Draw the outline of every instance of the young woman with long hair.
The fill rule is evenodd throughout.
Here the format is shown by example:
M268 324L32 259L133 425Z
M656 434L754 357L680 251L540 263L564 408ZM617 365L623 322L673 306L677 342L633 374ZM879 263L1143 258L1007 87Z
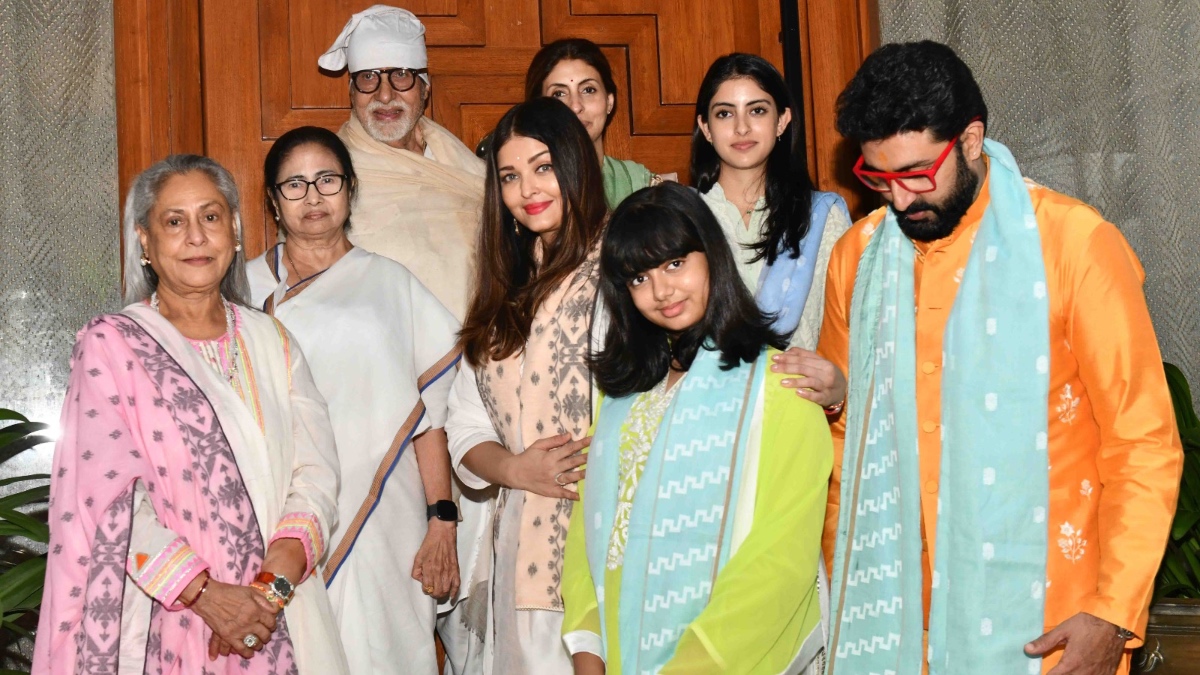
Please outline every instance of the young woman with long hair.
M454 467L465 484L478 490L498 486L494 528L477 569L487 574L472 580L472 586L491 583L490 593L472 591L471 600L487 600L486 624L475 627L485 638L485 672L509 675L571 673L571 662L560 638L563 605L559 588L563 552L573 501L578 499L572 485L582 477L584 439L591 423L591 379L586 361L596 291L598 246L606 212L599 160L585 128L565 105L547 97L517 105L500 120L487 154L486 194L476 265L476 284L460 339L465 363L452 389L447 427Z
M781 371L802 376L784 381L804 396L838 411L845 394L845 378L833 364L810 351L815 349L823 316L825 275L832 247L852 223L844 201L837 194L815 191L808 175L804 131L793 120L793 111L798 109L778 69L760 56L735 52L718 58L708 70L698 92L692 147L691 179L720 224L735 255L739 275L765 312L774 317L773 328L790 337L790 345L797 348L780 355L776 362Z
M589 40L580 38L559 39L545 46L532 59L526 75L526 100L544 96L561 100L577 115L589 134L602 167L606 200L610 209L615 207L626 197L638 189L661 182L662 178L635 161L615 159L605 154L605 133L614 116L617 88L609 62L597 45Z
M832 463L832 439L821 407L790 394L768 370L769 359L787 344L744 286L720 226L695 191L672 183L635 192L615 211L602 247L600 293L610 319L601 350L591 359L595 379L603 394L590 447L581 525L570 529L563 592L567 610L563 632L579 675L586 673L676 673L769 672L817 671L824 639L817 579L826 494Z

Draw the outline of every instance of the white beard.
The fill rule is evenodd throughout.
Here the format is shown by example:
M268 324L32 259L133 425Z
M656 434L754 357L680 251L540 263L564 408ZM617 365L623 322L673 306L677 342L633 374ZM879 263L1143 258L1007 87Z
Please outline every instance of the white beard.
M402 103L396 102L389 104L384 104L373 99L365 108L356 108L354 112L370 136L381 143L390 144L404 140L412 133L422 113L421 111L413 111ZM372 114L378 110L398 110L402 111L401 117L396 121L388 123L381 122Z

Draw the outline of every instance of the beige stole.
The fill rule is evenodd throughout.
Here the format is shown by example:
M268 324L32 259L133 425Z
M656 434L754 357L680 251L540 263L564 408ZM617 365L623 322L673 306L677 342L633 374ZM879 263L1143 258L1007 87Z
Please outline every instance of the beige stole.
M574 440L585 436L591 424L591 376L586 360L590 346L589 329L596 299L598 270L598 246L578 269L556 288L536 311L525 350L503 360L486 362L477 372L479 390L494 427L511 453L519 453L539 439L569 432ZM503 490L497 502L497 520L512 500L523 500L516 565L515 608L563 611L560 586L566 537L573 502L516 490Z
M350 151L359 182L358 196L352 210L349 238L356 245L402 264L415 275L460 322L464 317L473 278L473 264L484 189L485 165L449 131L423 116L418 123L434 160L407 150L394 148L371 138L353 114L338 133Z

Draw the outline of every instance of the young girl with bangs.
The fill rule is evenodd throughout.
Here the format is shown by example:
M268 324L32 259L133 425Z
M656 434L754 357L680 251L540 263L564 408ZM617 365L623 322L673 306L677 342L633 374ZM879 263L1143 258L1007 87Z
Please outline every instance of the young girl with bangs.
M604 396L593 428L581 517L569 532L563 586L566 609L563 630L577 673L768 673L818 671L824 640L818 570L826 494L832 463L832 442L822 408L778 385L782 375L769 372L770 359L788 344L746 289L719 224L699 196L689 188L666 183L634 193L614 212L600 252L600 296L610 320L600 350L591 360L593 377Z

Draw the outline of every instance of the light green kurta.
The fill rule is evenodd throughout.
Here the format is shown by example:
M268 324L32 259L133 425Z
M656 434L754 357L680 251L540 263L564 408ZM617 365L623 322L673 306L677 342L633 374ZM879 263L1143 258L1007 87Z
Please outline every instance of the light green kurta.
M602 162L602 172L605 195L607 204L610 211L615 209L623 200L637 190L650 186L656 175L644 166L632 160L620 160L605 155Z
M728 564L718 573L709 604L680 639L674 656L661 672L665 675L678 674L778 673L784 670L813 631L819 630L820 608L816 582L827 487L832 464L832 441L822 409L779 385L781 374L767 373L752 424L739 497L733 511L734 548ZM564 635L591 633L598 646L601 624L595 586L586 553L585 527L568 531L562 588L565 606ZM653 441L671 393L658 387L639 396L621 432L622 463L618 511L631 505L644 461L637 462L639 446ZM623 549L619 515L615 523L603 585L608 599L604 624L609 640L605 656L607 675L620 674L620 653L618 621Z

